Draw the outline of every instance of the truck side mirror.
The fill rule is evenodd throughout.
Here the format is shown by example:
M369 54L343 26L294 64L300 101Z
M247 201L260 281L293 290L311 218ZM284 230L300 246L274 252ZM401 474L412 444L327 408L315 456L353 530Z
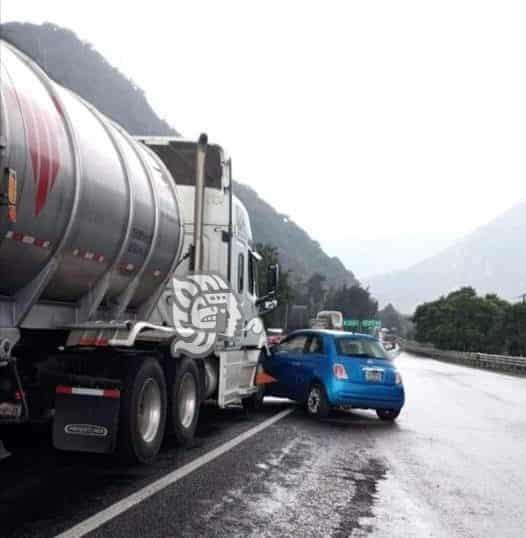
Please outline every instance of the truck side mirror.
M279 264L272 264L268 266L267 277L268 292L267 295L276 295L279 284Z

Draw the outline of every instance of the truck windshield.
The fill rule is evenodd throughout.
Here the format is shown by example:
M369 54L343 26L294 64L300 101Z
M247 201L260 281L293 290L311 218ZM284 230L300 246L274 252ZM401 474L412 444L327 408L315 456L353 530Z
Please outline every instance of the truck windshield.
M379 343L374 340L354 338L336 338L336 344L338 355L362 358L372 358L389 360L389 358Z
M168 169L175 180L177 185L195 185L196 163L196 152L197 144L189 142L176 142L172 141L168 144L154 144L149 146L161 159ZM212 188L221 189L222 185L222 177L221 154L218 146L210 145L207 149L205 173L205 185Z

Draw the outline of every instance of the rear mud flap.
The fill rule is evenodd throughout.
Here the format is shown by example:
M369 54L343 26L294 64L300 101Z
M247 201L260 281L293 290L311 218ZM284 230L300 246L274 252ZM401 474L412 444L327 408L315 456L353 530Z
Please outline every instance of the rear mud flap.
M53 430L53 445L60 450L99 453L113 453L116 447L120 406L120 392L116 390L105 390L62 387L57 387L56 402Z

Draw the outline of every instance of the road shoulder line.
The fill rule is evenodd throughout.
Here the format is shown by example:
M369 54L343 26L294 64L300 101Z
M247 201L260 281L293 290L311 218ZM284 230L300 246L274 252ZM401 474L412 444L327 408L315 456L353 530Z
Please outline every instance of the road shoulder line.
M168 474L138 491L119 501L60 534L55 538L79 538L91 532L145 500L180 480L201 467L209 463L270 426L292 413L296 409L292 407L284 410L216 448Z

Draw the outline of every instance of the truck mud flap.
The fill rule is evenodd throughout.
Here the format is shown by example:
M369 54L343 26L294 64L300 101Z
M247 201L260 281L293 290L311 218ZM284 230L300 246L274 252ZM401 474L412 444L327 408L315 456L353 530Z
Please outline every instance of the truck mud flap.
M116 449L120 406L120 389L98 389L77 387L57 386L56 391L56 401L53 431L53 445L60 450L99 453L111 453Z

